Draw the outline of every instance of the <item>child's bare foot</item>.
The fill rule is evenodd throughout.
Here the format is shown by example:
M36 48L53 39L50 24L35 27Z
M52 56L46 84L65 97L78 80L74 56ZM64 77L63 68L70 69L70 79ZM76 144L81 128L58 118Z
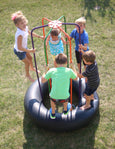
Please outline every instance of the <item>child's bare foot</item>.
M31 71L35 71L36 73L36 69L34 68L30 68ZM37 71L38 73L42 73L38 70Z
M32 76L27 76L28 79L32 82L36 81L30 77Z
M91 105L83 105L83 106L79 108L82 110L86 110L91 108Z

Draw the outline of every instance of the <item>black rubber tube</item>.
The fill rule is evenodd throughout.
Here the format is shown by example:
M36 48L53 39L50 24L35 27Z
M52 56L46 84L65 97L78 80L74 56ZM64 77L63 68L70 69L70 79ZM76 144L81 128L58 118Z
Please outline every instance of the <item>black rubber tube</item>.
M50 130L57 131L67 131L81 128L88 124L92 118L93 118L99 107L99 100L98 96L96 92L94 94L94 98L95 98L91 103L91 108L87 110L82 110L78 107L80 106L84 104L85 104L85 100L83 96L83 94L85 87L85 81L83 80L81 80L81 101L79 101L78 106L74 109L67 114L69 115L65 115L62 113L56 113L56 119L51 119L49 113L49 109L46 108L43 103L37 79L28 89L25 95L24 101L24 105L25 109L35 123L37 123L37 125ZM47 81L45 84L41 83L41 77L40 79L40 84L43 97L43 100L50 100L48 99L47 99L49 94L48 85ZM79 92L79 82L78 80L72 82L73 93L76 94L76 98L78 96Z

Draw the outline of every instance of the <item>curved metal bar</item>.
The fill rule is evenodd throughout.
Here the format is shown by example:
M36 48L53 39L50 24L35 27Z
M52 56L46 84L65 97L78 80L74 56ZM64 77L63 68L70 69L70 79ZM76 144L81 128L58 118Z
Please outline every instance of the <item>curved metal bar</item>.
M78 24L74 23L62 23L63 25L67 24L65 25L75 25L79 28L79 32L80 34L80 26ZM79 99L81 99L81 79L79 79ZM80 72L78 73L81 73L81 51L80 54ZM81 44L81 36L79 33L79 43Z
M39 76L37 70L37 66L35 52L34 54L34 58L36 71L38 82L40 89L41 97L43 97L42 94L40 85ZM47 24L48 25L44 25L37 27L33 28L31 32L31 36L32 44L33 50L34 48L34 44L33 39L32 32L37 29L46 27L49 25ZM62 25L74 25L78 26L79 30L79 33L80 33L80 29L79 25L75 23L62 23ZM81 79L79 79L79 99L81 99ZM81 52L80 54L80 74L81 72ZM79 42L81 45L81 38L80 34L79 35Z
M36 72L38 83L40 90L41 97L43 100L43 97L41 89L39 77L38 73L37 68L36 56L34 52L34 60L35 64ZM34 50L34 45L33 38L32 34L34 30L45 27L49 26L48 25L44 25L42 26L36 27L32 29L31 33L32 47Z

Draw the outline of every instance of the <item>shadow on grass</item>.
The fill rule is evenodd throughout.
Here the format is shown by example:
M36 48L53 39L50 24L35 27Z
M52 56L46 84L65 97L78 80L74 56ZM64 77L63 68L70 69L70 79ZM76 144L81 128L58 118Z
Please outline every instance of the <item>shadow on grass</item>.
M100 115L99 111L98 111L93 119L88 126L79 130L75 130L70 132L63 132L59 133L46 130L40 127L33 123L33 122L30 118L26 112L25 113L23 123L23 129L26 141L28 141L23 144L23 149L55 149L53 148L57 149L61 148L66 149L71 149L75 148L80 149L94 149L95 139L95 133L97 129L99 123L100 117Z
M91 20L96 21L92 15L93 10L94 11L98 11L99 12L99 16L104 17L105 17L107 14L112 24L113 22L113 18L115 17L114 14L114 10L115 12L114 8L114 4L113 4L114 2L110 0L82 0L81 2L81 6L84 8L83 13L82 15L86 17L86 18L90 18ZM86 10L86 14L85 12Z

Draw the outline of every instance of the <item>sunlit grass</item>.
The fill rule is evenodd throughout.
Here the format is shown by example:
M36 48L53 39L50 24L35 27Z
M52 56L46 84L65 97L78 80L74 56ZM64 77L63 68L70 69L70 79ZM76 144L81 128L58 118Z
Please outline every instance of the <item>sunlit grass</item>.
M53 149L57 149L61 148L66 149L71 149L75 148L80 149L115 149L115 126L114 122L115 120L114 116L115 110L115 60L114 56L115 54L115 33L114 16L112 25L108 14L103 17L99 16L98 11L91 11L93 19L87 18L86 30L89 35L89 46L91 50L95 51L96 55L96 60L98 64L100 77L101 81L100 85L97 91L100 99L100 104L99 111L94 118L87 127L81 129L66 133L56 133L48 131L36 126L33 122L25 112L24 107L24 98L27 88L32 84L25 77L24 65L18 59L13 53L14 37L16 30L15 26L11 20L11 14L18 10L21 10L27 18L29 22L29 29L42 25L42 18L45 17L54 20L58 18L64 14L67 22L74 22L78 17L82 16L84 8L81 5L81 0L60 0L56 1L52 0L32 0L19 1L9 0L1 0L0 3L0 58L0 149ZM40 77L45 71L45 67L44 44L42 40L35 39L36 57L37 61L37 65L41 72ZM73 40L72 43L72 57L77 69L76 61L74 53L74 49L75 45ZM52 59L49 51L48 50L49 66L53 67ZM74 27L75 26L67 26L67 31L69 35ZM31 48L32 46L31 42L31 38L29 38L28 43L28 47ZM37 80L35 72L30 72L33 78ZM40 35L42 35L42 29L35 31ZM59 112L61 112L63 108L59 108ZM86 15L86 9L83 14ZM49 30L47 27L46 34ZM49 22L45 21L45 25ZM113 1L111 0L111 4Z

